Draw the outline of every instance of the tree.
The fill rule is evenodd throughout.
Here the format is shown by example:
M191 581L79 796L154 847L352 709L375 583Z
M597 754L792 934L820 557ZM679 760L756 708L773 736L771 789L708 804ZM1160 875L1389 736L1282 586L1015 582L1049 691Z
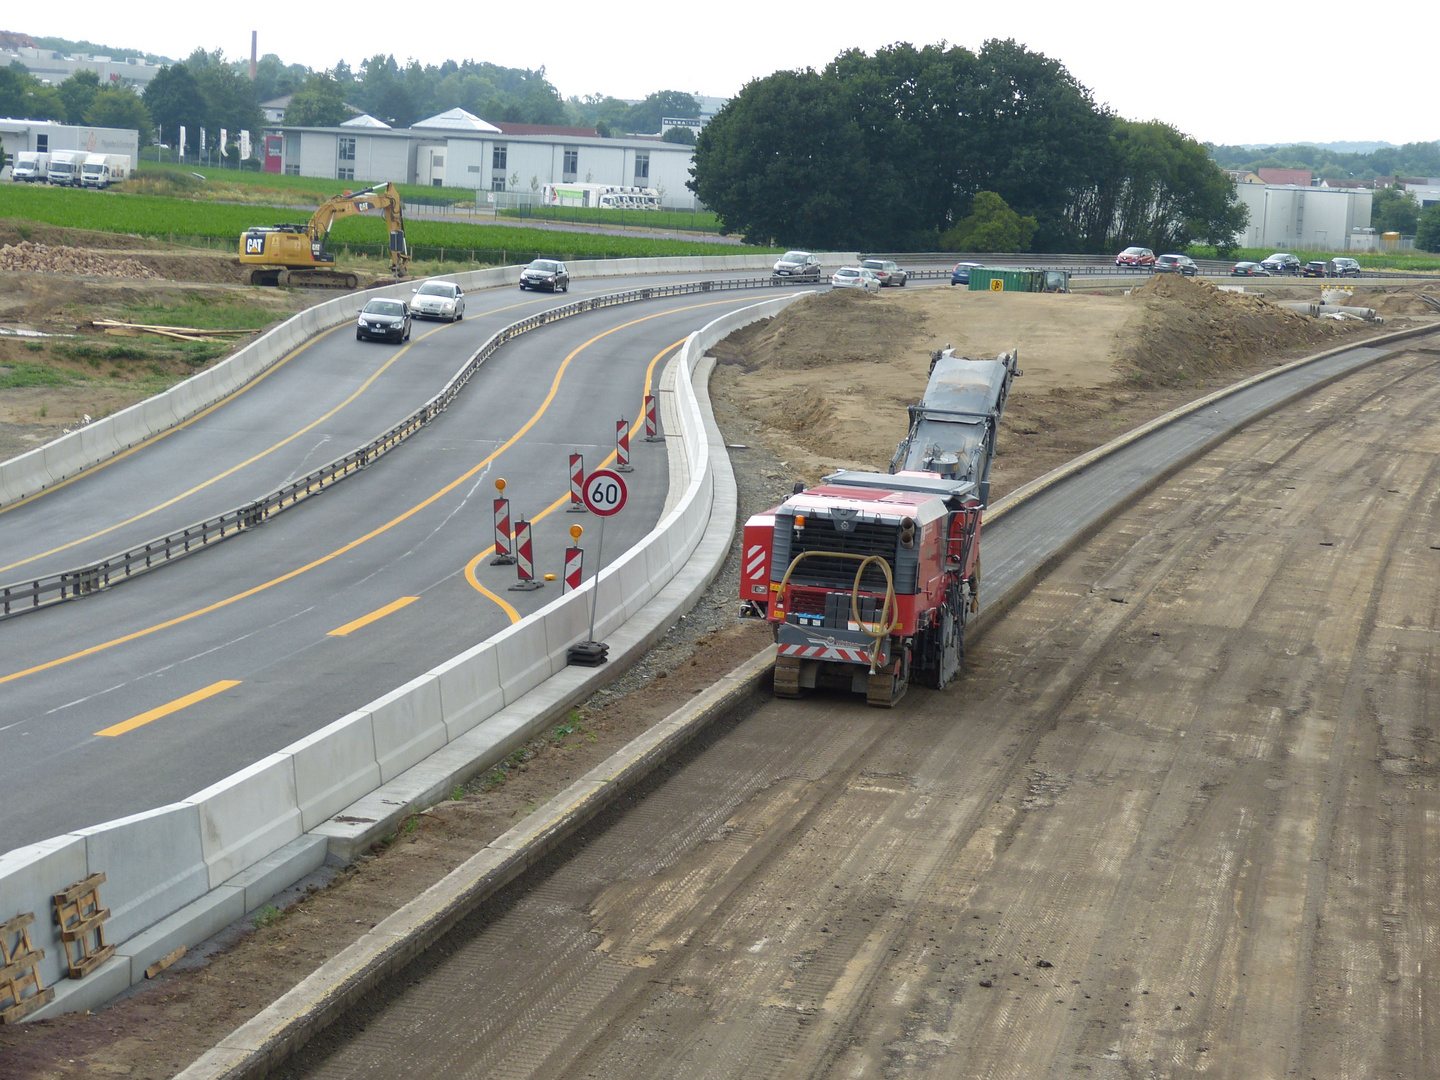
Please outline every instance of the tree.
M99 89L99 75L92 71L77 71L60 83L56 89L64 103L66 112L66 121L71 124L85 123L84 118Z
M0 68L0 116L23 119L65 122L66 116L65 105L57 91L34 78L24 66L17 61L12 63L9 68Z
M192 146L198 146L199 130L204 120L205 108L199 84L187 65L183 62L162 68L147 85L142 95L142 99L158 132L158 142L171 142L182 154L187 148L178 144L180 126L187 128L187 142Z
M696 135L690 127L675 126L666 130L661 137L663 142L693 146L696 142Z
M1371 215L1371 226L1379 232L1393 231L1408 235L1416 232L1420 214L1420 207L1411 193L1397 186L1376 189L1372 198Z
M245 129L255 132L262 130L265 124L264 116L254 95L254 89L248 78L239 74L233 67L223 64L215 64L204 68L195 75L203 101L203 124L211 138L218 138L219 130L225 128L232 136Z
M148 146L152 140L152 130L150 117L142 99L129 86L115 85L98 90L82 121L94 126L137 130L140 146Z
M651 93L643 101L627 109L623 125L626 130L633 133L648 134L659 132L662 118L666 117L693 118L698 117L700 110L699 102L690 94L672 90Z
M314 74L295 92L285 111L284 121L287 125L321 127L335 126L347 119L350 114L343 100L343 88L330 74Z
M1038 226L1035 217L1022 217L1010 208L1002 198L994 192L981 191L973 199L971 213L943 235L941 243L948 250L967 252L1025 252L1029 250Z
M1428 252L1440 253L1440 203L1435 203L1426 208L1420 216L1416 232L1415 242L1417 247Z

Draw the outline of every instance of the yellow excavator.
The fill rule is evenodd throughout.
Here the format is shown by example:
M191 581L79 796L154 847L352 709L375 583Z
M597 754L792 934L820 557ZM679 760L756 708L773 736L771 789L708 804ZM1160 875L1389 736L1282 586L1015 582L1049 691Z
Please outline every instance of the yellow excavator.
M359 277L353 272L336 270L334 258L325 246L331 228L336 219L373 210L382 211L388 226L391 270L396 278L403 278L410 255L406 241L401 198L395 184L385 183L363 191L343 194L323 203L306 224L282 224L249 228L241 235L239 257L240 263L251 266L250 283L257 285L294 285L355 289Z

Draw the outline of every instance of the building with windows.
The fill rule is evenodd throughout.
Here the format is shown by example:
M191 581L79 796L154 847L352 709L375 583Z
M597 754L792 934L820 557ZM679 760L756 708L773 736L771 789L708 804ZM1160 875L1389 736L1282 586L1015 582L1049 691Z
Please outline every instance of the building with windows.
M695 197L686 187L694 157L692 146L637 138L602 138L592 129L488 122L459 108L419 121L407 129L394 129L371 116L361 115L332 128L280 126L278 147L267 138L266 170L296 175L347 179L372 183L387 181L434 186L464 187L491 193L505 193L516 201L537 196L544 184L589 183L653 188L666 206L695 207Z
M131 170L138 166L139 134L135 129L117 129L79 125L67 125L52 121L0 119L0 139L3 143L6 156L13 159L16 154L23 151L50 153L65 150L76 150L88 153L123 154L129 157Z
M42 82L57 85L79 71L91 71L97 74L102 84L126 82L133 84L137 90L143 89L161 69L161 65L153 64L139 57L113 58L109 56L80 54L70 55L51 50L25 46L0 47L0 66L8 67L17 63Z

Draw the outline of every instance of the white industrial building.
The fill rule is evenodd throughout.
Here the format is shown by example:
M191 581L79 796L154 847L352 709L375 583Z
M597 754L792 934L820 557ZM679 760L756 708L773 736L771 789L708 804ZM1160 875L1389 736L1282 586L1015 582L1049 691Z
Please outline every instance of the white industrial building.
M103 83L127 81L142 89L161 69L161 65L152 64L139 57L118 59L101 55L69 55L51 50L24 46L0 48L0 66L8 67L15 62L23 65L31 75L43 82L57 85L79 71L94 71Z
M1369 190L1346 189L1338 190L1303 186L1241 183L1235 185L1236 196L1249 209L1249 224L1238 237L1239 246L1248 248L1297 249L1344 252L1352 247L1352 234L1359 238L1370 227L1372 194ZM1368 247L1371 241L1367 237L1361 246Z
M459 108L418 122L408 129L394 129L365 114L335 127L279 127L283 140L278 157L265 161L265 169L294 175L470 188L487 192L507 192L517 197L536 195L545 184L588 183L655 188L665 206L692 208L697 201L686 186L693 161L693 147L651 139L602 138L588 130L487 122Z
M137 130L62 124L57 122L19 119L0 119L0 139L3 143L6 156L10 158L23 151L50 153L63 150L77 150L89 153L121 154L128 155L132 171L138 166L139 135Z

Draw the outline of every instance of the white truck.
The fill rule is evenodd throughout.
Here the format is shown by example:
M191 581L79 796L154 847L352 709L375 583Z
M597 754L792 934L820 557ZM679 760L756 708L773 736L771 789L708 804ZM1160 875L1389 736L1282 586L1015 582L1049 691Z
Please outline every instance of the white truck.
M125 180L128 175L129 157L125 155L91 153L86 156L81 167L80 184L85 187L103 190L113 183Z
M49 184L57 186L78 186L82 164L85 156L83 152L75 151L56 151L50 155L50 160L47 172L47 180Z
M541 190L541 201L544 205L617 209L660 210L659 196L655 189L631 186L578 183L545 184Z
M11 180L19 182L27 182L44 181L47 177L50 154L41 152L23 151L17 153L12 164Z

